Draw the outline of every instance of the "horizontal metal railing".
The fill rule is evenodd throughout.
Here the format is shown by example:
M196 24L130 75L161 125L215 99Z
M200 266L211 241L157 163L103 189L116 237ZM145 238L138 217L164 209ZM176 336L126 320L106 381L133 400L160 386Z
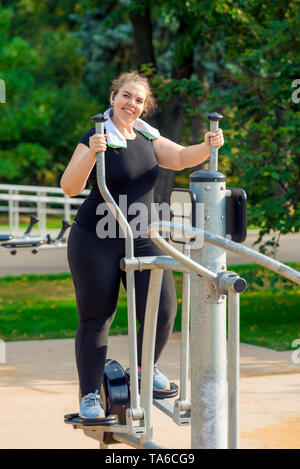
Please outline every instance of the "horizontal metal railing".
M280 262L254 250L217 235L191 227L162 221L152 223L149 228L149 234L155 243L162 249L180 262L181 254L166 241L159 235L159 231L174 231L175 234L185 234L210 243L246 258L300 285L300 273L294 269ZM174 255L174 251L177 251L176 258Z
M61 188L56 187L4 184L0 184L0 212L8 212L9 226L9 232L19 232L19 215L26 213L31 214L35 213L39 219L38 228L40 232L46 232L47 215L52 214L63 214L65 220L70 221L71 216L75 214L78 208L84 200L81 196L87 196L91 191L87 189L81 192L80 197L70 197L65 194ZM49 207L50 203L52 205L64 206L61 208L57 208ZM31 207L33 203L36 207ZM73 205L77 209L72 209Z

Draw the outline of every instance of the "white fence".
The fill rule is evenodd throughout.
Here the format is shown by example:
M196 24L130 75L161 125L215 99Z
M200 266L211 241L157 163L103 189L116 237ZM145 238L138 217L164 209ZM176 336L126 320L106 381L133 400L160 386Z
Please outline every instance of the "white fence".
M0 184L0 212L4 212L8 213L9 227L9 233L14 234L20 230L19 225L19 218L20 214L36 215L39 220L38 227L38 231L42 234L46 233L47 229L46 224L48 214L57 214L62 215L65 220L70 221L71 215L74 215L86 197L90 192L90 190L85 190L77 197L70 197L66 196L61 188L33 186L27 185L22 185ZM53 205L57 205L59 208L53 208Z

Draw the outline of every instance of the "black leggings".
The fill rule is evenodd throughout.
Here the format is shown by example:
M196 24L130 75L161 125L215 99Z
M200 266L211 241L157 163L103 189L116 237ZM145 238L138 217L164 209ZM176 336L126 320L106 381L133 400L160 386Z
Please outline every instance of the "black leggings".
M120 270L119 262L125 255L124 247L125 243L124 239L101 239L95 234L74 223L71 228L68 240L68 261L74 283L79 321L75 342L75 349L80 388L82 396L100 389L106 357L109 329L115 316L121 279L126 289L126 273ZM172 332L177 308L176 295L172 272L166 271L163 276L163 280L158 315L155 351L155 361L156 363ZM135 271L136 309L137 319L140 325L137 335L138 365L141 366L141 359L144 319L150 273L150 271ZM135 256L151 256L164 254L150 239L136 239L134 242Z

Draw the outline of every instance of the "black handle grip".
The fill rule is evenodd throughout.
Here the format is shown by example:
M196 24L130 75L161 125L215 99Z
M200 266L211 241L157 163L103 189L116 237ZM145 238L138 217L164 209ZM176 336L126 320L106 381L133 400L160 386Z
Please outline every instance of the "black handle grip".
M224 116L215 112L211 112L207 117L208 120L214 121L218 121L222 119L223 117Z
M100 113L96 115L91 117L90 119L94 122L104 122L108 120L108 118L102 114L101 115Z
M29 235L30 234L33 227L39 220L38 218L34 216L30 216L30 221L29 225L26 230L24 234L27 235Z
M68 221L64 220L62 222L62 226L61 230L56 239L56 241L61 241L64 235L67 230L71 225Z

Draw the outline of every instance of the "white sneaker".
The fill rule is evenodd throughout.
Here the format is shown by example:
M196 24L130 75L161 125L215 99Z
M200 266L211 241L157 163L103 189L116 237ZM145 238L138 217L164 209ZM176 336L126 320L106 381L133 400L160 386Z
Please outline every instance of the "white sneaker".
M95 393L90 393L82 398L80 406L80 409L79 416L84 419L100 419L105 417L105 413L103 409L103 403L102 401L98 390L96 390Z

